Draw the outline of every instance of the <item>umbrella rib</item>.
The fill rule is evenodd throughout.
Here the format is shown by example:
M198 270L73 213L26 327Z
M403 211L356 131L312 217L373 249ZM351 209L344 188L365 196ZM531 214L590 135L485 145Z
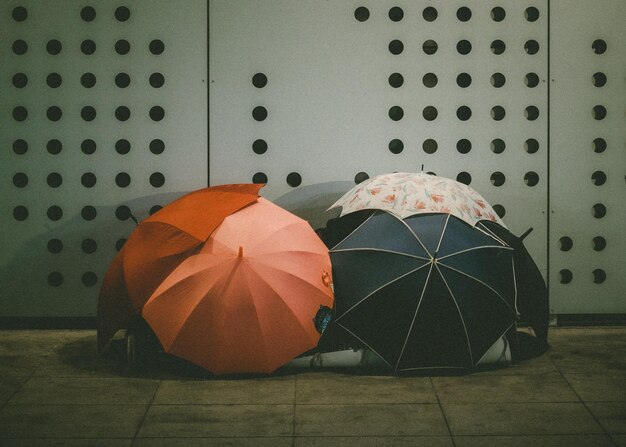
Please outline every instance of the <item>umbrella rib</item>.
M346 236L340 241L336 244L334 245L333 249L342 243L351 236L358 230L373 217L375 213L373 213L369 216L360 224Z
M413 327L420 307L431 275L434 263L429 263L429 269L428 274L424 282L424 286L421 293L411 324L409 328L402 348L395 365L394 371L397 371L399 364L401 360Z
M450 218L450 214L448 214L446 218L446 219L443 230L442 230L439 241L435 250L436 254L439 251L444 235L447 229L448 223Z
M504 336L514 324L515 323L511 323L507 328L500 336L496 338L494 342L490 345L490 348L486 351L485 352L477 362L476 365L480 364L481 361L487 353L493 344L500 338Z
M473 276L452 267L442 263L438 264L442 266L454 271L471 279L481 284L490 290L494 293L506 304L509 309L517 315L517 313L514 308L513 310L505 299L497 291L487 284L479 279Z
M388 214L390 214L401 222L410 232L420 244L424 250L431 258L431 260L433 256L428 250L424 244L414 231L408 226L404 220L390 213Z
M438 261L454 256L472 251L489 248L501 249L506 250L513 251L513 248L505 246L496 246L487 245L485 246L473 247L449 254L444 256L438 257Z
M439 268L437 264L435 264L437 270L441 276L448 291L454 302L456 307L463 326L467 342L470 360L472 367L474 366L471 344L464 319L459 307L458 303L443 274Z
M373 248L350 248L346 249L331 250L330 253L352 252L359 251L371 251L387 253L399 255L407 257L426 261L430 261L432 259L421 257L422 256L413 255L396 251L383 249Z
M398 281L411 274L416 272L430 264L431 263L427 263L400 276L384 284L371 292L352 306L334 321L338 321L355 308L369 298L370 298L376 293L385 287Z
M391 369L392 365L379 353L367 343L362 339L340 323L335 323L340 326L358 340L365 345L369 349L373 352L377 354L383 361L388 364Z
M510 245L506 243L503 239L499 238L495 233L486 227L480 222L474 227L478 230L482 232L488 236L496 240L502 244L503 245L509 247Z

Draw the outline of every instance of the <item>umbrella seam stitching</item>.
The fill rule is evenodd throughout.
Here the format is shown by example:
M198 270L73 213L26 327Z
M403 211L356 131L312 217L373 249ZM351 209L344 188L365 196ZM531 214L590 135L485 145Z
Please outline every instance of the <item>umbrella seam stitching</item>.
M354 337L366 346L367 346L368 349L373 350L371 351L375 353L384 361L388 364L391 369L392 365L379 353L367 343L358 336L351 331L341 323L336 323L348 332Z
M440 236L440 238L435 251L436 254L439 250L444 237L445 233L447 229L448 223L450 218L450 214L448 214L445 222L444 227Z
M375 212L369 216L359 225L347 235L340 241L336 244L335 244L331 250L333 249L345 241L370 220L375 214Z
M377 248L369 248L363 247L365 248L351 248L335 250L331 250L330 253L352 252L355 251L370 251L381 252L399 255L422 260L429 261L433 258L427 258L397 251L381 249Z
M454 253L448 254L444 256L438 257L438 261L454 256L472 251L482 249L490 248L501 249L511 251L513 251L513 249L509 247L499 246L481 246L477 247L474 247L462 250Z

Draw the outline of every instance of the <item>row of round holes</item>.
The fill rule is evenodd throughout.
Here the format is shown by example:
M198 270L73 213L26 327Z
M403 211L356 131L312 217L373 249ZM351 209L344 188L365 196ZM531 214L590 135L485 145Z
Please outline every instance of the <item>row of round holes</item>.
M57 172L52 172L47 175L46 182L50 188L59 188L63 183L63 176ZM91 188L95 186L97 182L97 176L92 172L86 172L81 175L80 180L81 184L86 188ZM29 178L27 174L23 172L14 173L13 180L14 186L18 188L25 188L29 182ZM156 188L159 188L163 186L165 182L165 176L159 172L155 172L150 175L149 180L150 185ZM130 176L126 173L118 173L115 178L115 182L118 187L124 188L129 186L131 182Z
M388 11L388 18L394 22L400 22L404 17L404 10L398 6L394 6ZM466 22L470 20L472 16L472 12L470 8L464 6L457 9L456 14L457 19L462 22ZM364 22L368 20L370 16L370 12L368 8L361 6L355 9L354 14L355 18L360 22ZM427 7L421 12L424 20L431 22L436 20L440 13L433 7ZM501 7L493 7L490 12L490 17L496 22L500 22L504 20L506 16L506 11ZM534 22L539 19L540 14L538 9L534 7L528 7L524 12L525 19L530 22Z
M422 117L428 121L434 121L439 115L438 109L434 106L426 106L422 111ZM472 109L464 105L457 108L456 113L457 118L462 121L466 121L470 119L472 115ZM506 110L501 106L493 106L490 111L491 118L496 121L500 121L504 119L506 115ZM400 121L404 116L404 110L399 106L392 106L388 112L389 118L394 121ZM527 120L532 121L536 120L540 114L539 109L535 106L530 105L524 109L524 115ZM606 115L606 108L597 105L594 109L594 118L598 120L604 119Z
M125 221L132 218L132 213L129 207L124 205L116 207L115 214L116 218L121 221ZM81 209L81 217L86 221L91 221L95 220L97 216L97 209L89 204ZM57 221L61 219L63 215L62 209L58 205L54 205L49 207L46 214L50 220ZM15 220L19 221L23 221L28 218L29 212L25 206L20 205L14 208L13 213ZM160 205L155 205L150 208L149 213L151 215L160 210L163 207Z
M562 284L570 284L573 280L573 272L568 269L563 269L559 271L559 282ZM596 284L601 284L605 282L607 278L606 272L602 269L596 269L592 271L593 281Z
M573 239L567 236L564 236L559 239L559 246L560 250L565 252L572 250L574 244ZM594 251L601 251L605 249L607 245L607 242L605 238L601 236L597 236L592 239L592 246Z
M47 152L53 155L58 155L63 149L63 145L61 141L57 139L52 139L47 142L46 146ZM97 143L91 139L86 139L81 142L81 150L84 154L89 155L94 154L97 148ZM19 139L13 142L13 150L15 154L20 155L27 153L29 146L27 140ZM165 144L163 140L159 139L153 139L149 144L149 148L150 152L157 155L163 153L165 149ZM131 149L131 143L125 139L116 140L115 147L116 152L122 155L129 153Z
M56 88L60 87L63 81L63 77L58 73L54 72L48 74L46 78L46 84L51 88ZM12 77L12 82L13 86L20 89L26 87L29 81L28 76L24 73L19 72ZM150 74L148 80L150 85L154 88L161 88L165 82L164 74L157 72ZM126 73L121 72L116 75L114 79L115 85L120 88L125 88L129 86L131 82L130 76ZM86 73L81 76L80 82L83 87L88 88L94 87L97 81L96 76L92 73Z
M115 19L121 22L125 22L129 20L131 13L130 9L124 6L120 6L115 9L114 14ZM86 6L81 9L80 14L81 19L87 22L91 22L95 19L97 14L95 9L91 6ZM28 10L22 6L17 6L12 11L12 17L17 22L24 22L28 16Z
M433 55L438 51L439 47L435 40L429 39L424 42L422 46L423 52L428 55ZM400 55L404 50L404 44L401 40L395 39L390 42L388 46L389 52L394 55ZM472 51L472 45L470 41L464 39L457 42L456 49L459 54L466 55ZM525 42L524 47L525 52L530 55L534 55L539 52L540 46L536 40L531 39ZM503 54L506 49L506 44L501 40L494 40L490 45L491 52L497 55Z
M96 285L98 281L98 277L96 273L91 271L86 271L81 276L81 281L84 286L88 287L92 287ZM61 272L55 271L48 274L47 280L48 284L53 287L58 287L62 285L64 281L64 277Z
M13 119L18 122L24 122L28 117L29 113L26 107L22 106L15 106L12 112ZM61 108L57 106L50 106L46 111L46 116L50 121L57 122L62 118L63 112ZM94 120L97 115L96 109L92 106L85 106L81 108L80 115L83 120L89 122ZM118 106L115 110L114 114L116 119L123 122L129 120L131 115L131 110L125 106ZM148 116L154 121L161 121L165 116L165 110L160 106L154 106L149 109Z
M462 154L468 154L472 149L472 143L467 139L461 139L457 141L456 146L457 151ZM492 152L496 154L503 153L506 148L506 144L504 140L498 138L491 141L490 146ZM524 143L524 150L531 155L539 151L539 142L535 139L531 138L526 140ZM400 154L404 149L404 144L402 140L398 139L394 139L389 142L388 147L389 151L395 154ZM423 151L429 154L434 154L438 149L438 144L436 140L432 139L427 139L422 144Z
M472 76L469 74L464 72L457 75L456 80L457 85L462 88L468 88L472 83ZM426 73L422 79L423 85L428 88L434 88L439 82L437 75L434 73ZM392 73L388 79L389 85L394 88L400 88L404 83L404 76L400 73ZM500 88L505 85L506 81L505 75L501 73L493 73L490 78L491 85L496 88ZM527 87L532 88L536 87L539 83L539 76L535 73L527 73L524 77L524 82Z
M51 39L46 44L46 49L47 53L54 56L58 55L62 52L63 46L62 42L56 39ZM17 39L12 44L12 49L13 53L20 56L26 54L28 51L29 45L24 39ZM92 55L96 52L97 46L96 42L90 39L84 39L80 45L80 51L85 55ZM159 55L163 53L165 49L165 45L163 41L159 39L153 39L148 45L149 52L154 55ZM129 53L131 48L131 43L124 39L120 39L115 42L114 48L117 54L121 55L125 55Z

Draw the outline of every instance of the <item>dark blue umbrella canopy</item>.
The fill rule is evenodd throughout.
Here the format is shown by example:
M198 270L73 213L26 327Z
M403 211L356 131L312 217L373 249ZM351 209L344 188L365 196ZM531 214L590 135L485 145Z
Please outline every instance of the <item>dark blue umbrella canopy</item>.
M426 368L473 368L492 345L514 324L517 315L515 309L516 292L512 249L497 239L449 214L421 214L402 219L382 211L376 211L331 250L335 296L335 322L379 355L397 372Z

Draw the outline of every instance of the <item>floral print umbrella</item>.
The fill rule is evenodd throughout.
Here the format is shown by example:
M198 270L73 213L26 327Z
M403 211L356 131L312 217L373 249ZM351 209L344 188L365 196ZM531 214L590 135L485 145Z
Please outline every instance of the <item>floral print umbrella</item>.
M345 194L328 209L342 206L341 216L364 209L375 209L387 211L401 218L423 213L445 213L453 215L463 220L472 226L483 219L495 222L506 228L504 224L494 210L480 194L470 187L454 180L425 173L416 173L396 172L377 176L360 183Z

